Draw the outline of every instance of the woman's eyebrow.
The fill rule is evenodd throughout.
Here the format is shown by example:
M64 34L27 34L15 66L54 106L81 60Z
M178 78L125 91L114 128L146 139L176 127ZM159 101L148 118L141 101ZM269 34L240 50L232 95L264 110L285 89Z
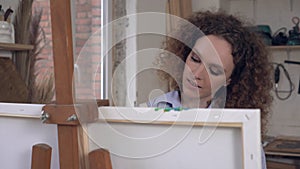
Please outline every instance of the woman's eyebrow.
M201 54L197 51L195 50L197 49L193 49L192 52L192 53L201 59Z
M198 52L197 51L193 49L192 52L192 54L197 55L199 57L200 56Z
M220 70L224 70L224 73L228 71L221 65L215 63L211 63L208 65L213 66L214 66L220 69ZM202 57L200 53L195 49L193 49L192 52L194 54L200 58L201 60Z

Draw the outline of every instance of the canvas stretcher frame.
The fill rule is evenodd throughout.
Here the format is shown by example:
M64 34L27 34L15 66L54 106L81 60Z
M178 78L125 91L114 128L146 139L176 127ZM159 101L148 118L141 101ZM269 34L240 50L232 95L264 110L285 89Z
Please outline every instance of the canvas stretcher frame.
M168 126L172 125L179 126L208 127L219 129L220 128L225 128L231 130L239 129L241 136L240 140L242 147L242 160L241 162L243 169L262 168L261 154L262 148L261 148L260 125L260 109L193 109L178 111L163 112L163 110L156 110L152 108L104 107L99 107L99 121L96 123L90 124L85 127L90 137L90 141L98 147L109 149L111 154L115 154L114 146L110 145L113 141L106 143L102 138L110 137L120 141L118 142L125 142L127 140L113 134L105 135L99 134L100 132L105 133L107 129L112 128L119 125L119 128L129 125L133 126L136 125L141 127L141 125L159 126L164 125ZM114 164L117 160L112 156L113 167L120 164ZM125 156L124 152L114 155L118 158L118 156Z

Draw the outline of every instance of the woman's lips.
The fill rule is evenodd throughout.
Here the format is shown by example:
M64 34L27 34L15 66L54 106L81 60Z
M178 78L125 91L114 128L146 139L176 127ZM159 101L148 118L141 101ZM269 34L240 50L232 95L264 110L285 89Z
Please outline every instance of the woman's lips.
M187 79L187 80L191 86L195 87L196 88L202 88L202 87L198 85L193 81L189 79Z

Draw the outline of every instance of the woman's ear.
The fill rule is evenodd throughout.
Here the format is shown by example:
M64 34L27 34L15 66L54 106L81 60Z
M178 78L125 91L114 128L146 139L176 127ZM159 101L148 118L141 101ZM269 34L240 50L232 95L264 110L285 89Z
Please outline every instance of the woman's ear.
M230 84L231 80L231 79L230 77L227 81L226 79L226 86L228 86Z

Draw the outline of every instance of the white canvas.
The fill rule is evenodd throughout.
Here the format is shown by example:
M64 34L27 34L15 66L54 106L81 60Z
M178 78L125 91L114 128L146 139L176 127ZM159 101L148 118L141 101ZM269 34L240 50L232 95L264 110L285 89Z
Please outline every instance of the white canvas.
M0 103L0 167L2 169L30 169L31 167L32 146L36 144L43 143L47 144L52 147L51 169L58 169L59 165L57 141L57 129L56 125L46 124L42 124L40 118L41 110L44 105L32 104L24 104L4 103Z
M113 169L164 169L168 168L177 169L187 168L191 169L195 168L220 169L261 169L260 117L260 111L256 109L192 109L188 110L163 112L163 110L155 111L154 108L136 108L114 107L103 107L99 109L99 122L87 125L86 128L89 134L91 142L90 149L103 148L108 149L111 154Z

